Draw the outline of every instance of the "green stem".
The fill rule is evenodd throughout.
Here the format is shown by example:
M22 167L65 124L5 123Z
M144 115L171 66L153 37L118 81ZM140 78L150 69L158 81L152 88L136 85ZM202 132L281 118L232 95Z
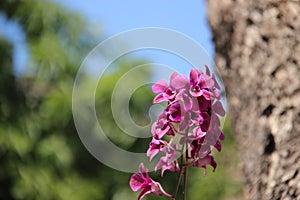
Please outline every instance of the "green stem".
M180 166L180 169L178 175L176 187L173 197L175 200L178 192L178 191L180 183L182 172L182 168L184 167ZM182 165L183 161L183 154L180 159L180 162ZM184 147L183 149L182 147L182 153L183 151Z
M183 176L184 174L184 178L183 193L183 200L186 200L187 192L187 180L188 166L185 166L184 169ZM185 162L186 164L188 160L188 149L187 151L188 145L186 141L185 145L186 147Z
M183 196L183 200L186 200L186 191L187 177L187 167L184 167L184 173L183 171L184 179L183 192L182 191Z
M175 193L174 191L173 199L176 200L176 198L180 184L181 176L184 175L184 183L183 196L183 200L187 199L186 198L186 192L187 174L187 166L183 166L187 163L188 159L188 154L187 147L188 149L188 144L186 141L185 144L182 145L180 160L180 169L178 175L176 186ZM187 129L185 134L187 137L188 131L188 130ZM185 157L183 152L185 149ZM184 167L184 172L183 170Z

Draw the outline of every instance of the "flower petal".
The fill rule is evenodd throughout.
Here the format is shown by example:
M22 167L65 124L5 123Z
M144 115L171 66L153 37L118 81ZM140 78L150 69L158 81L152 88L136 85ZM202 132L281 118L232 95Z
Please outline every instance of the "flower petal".
M196 104L198 103L196 98L192 98L188 96L190 95L185 94L184 93L182 97L185 111L191 110L192 108L193 103Z
M151 130L152 134L155 139L160 139L168 132L169 132L171 127L168 125L163 127L159 127L157 124L157 122L153 123Z
M205 65L206 71L206 75L210 76L210 70L207 65Z
M158 95L154 98L153 103L159 103L165 101L167 101L168 100L163 93L162 93Z
M194 135L194 139L199 139L203 138L206 134L206 132L203 132L199 126L198 126L194 128L193 131Z
M140 194L139 193L138 200L140 200L146 195L151 193L151 192L150 188L145 188L145 190L144 188Z
M147 167L146 169L143 163L141 163L139 167L139 170L141 174L144 179L149 179L148 171Z
M198 77L198 71L196 69L192 69L190 72L190 82L191 86L193 86L197 85L199 80Z
M215 75L213 73L212 75L212 79L214 80L215 86L216 88L220 90L221 88L216 79Z
M169 119L174 122L180 122L181 120L181 108L180 103L176 102L171 104L170 104L168 108L170 115L169 114Z
M194 97L198 97L202 95L203 94L203 90L201 90L199 86L196 86L190 89L190 94Z
M217 141L215 145L213 146L220 152L222 150L222 146L220 142L221 141Z
M205 77L206 81L206 86L209 88L213 88L215 84L213 79L210 77Z
M130 185L131 189L135 192L141 189L142 187L142 183L143 185L144 179L138 174L133 174L131 177L130 181Z
M225 136L223 132L221 131L219 138L220 140L224 140L225 138Z
M159 149L148 149L147 153L147 157L148 155L150 162L153 158L154 157L159 153Z
M170 80L170 85L172 88L179 89L184 88L189 82L187 78L188 77L186 77L183 75L177 75L179 74L175 72L171 75Z
M213 111L217 113L219 115L223 117L226 115L224 114L226 114L224 109L220 101L216 101L213 106Z
M160 184L158 182L158 186L161 192L166 196L170 198L172 198L174 197L170 194L164 191L164 190Z
M158 93L163 92L168 88L168 85L166 81L165 80L161 80L159 81L155 84L152 86L152 90L154 93Z
M212 93L206 90L201 90L203 94L203 97L207 100L211 100L212 98Z
M204 175L206 175L206 167L207 165L211 165L213 168L213 170L214 172L217 166L216 162L215 161L213 156L209 155L207 155L207 156L201 159L198 159L194 164L194 166L204 168Z

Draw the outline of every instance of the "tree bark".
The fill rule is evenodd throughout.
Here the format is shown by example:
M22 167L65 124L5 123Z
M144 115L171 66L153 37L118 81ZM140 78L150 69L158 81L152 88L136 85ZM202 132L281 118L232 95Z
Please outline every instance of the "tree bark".
M257 200L282 200L300 200L300 2L296 0L255 0L251 1L233 0L207 0L208 8L208 18L213 34L216 52L215 59L225 85L233 130L240 149L240 159L243 172L245 176L245 193L246 199Z

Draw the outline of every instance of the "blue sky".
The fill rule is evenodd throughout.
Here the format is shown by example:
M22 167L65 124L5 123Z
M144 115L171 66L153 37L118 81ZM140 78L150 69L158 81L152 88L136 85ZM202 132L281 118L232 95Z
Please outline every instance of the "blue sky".
M197 0L199 1L190 0L186 1L154 0L149 1L135 0L122 1L118 0L103 1L95 0L65 0L61 1L55 0L66 7L70 10L77 12L81 14L88 19L91 23L100 25L104 33L108 36L120 33L120 32L135 28L148 27L157 27L173 29L189 36L201 44L210 55L213 55L214 50L211 40L211 35L206 18L206 6L204 0Z
M204 0L200 0L196 1L192 0L185 1L155 0L148 1L136 0L121 1L117 0L104 1L94 0L88 0L84 1L80 0L66 0L62 1L56 0L52 0L63 5L69 10L77 12L83 16L92 24L100 27L105 36L104 39L127 30L146 27L156 27L172 29L188 36L201 45L211 58L213 57L214 49L211 39L211 33L206 18L206 6ZM153 62L164 64L178 69L178 66L187 66L187 62L178 57L167 52L146 50L148 51L136 52L133 54L149 59Z
M5 40L6 39L13 44L14 49L13 50L13 55L15 59L13 59L15 71L17 74L21 73L24 69L24 64L26 61L28 55L27 54L27 49L25 41L26 39L21 29L18 25L16 21L12 21L8 22L6 18L6 16L1 13L0 14L0 27L6 27L4 28L0 28L0 36L4 36Z
M117 0L104 1L96 0L65 0L61 1L57 0L50 0L63 5L68 9L81 15L88 20L89 23L100 27L103 34L101 39L110 37L121 32L136 28L149 27L156 27L172 29L185 34L197 42L207 51L208 55L212 57L214 53L214 48L212 43L210 30L206 20L206 6L204 0L200 0L196 1L192 0L185 1L155 0L148 1L136 0L121 1ZM22 71L22 64L26 59L26 48L24 44L25 39L21 32L15 24L8 25L0 15L0 26L6 26L5 30L0 30L0 35L5 35L15 44L15 55L17 58L14 64L18 73ZM186 65L185 61L173 55L169 55L162 52L147 51L140 54L154 62L170 65Z

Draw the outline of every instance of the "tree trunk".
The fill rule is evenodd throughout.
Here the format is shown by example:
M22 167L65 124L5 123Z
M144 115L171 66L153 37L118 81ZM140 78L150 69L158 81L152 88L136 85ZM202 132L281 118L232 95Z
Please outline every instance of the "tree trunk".
M245 191L246 199L257 200L273 199L300 200L300 2L296 0L256 0L252 1L232 0L207 0L208 6L208 19L212 29L216 52L215 61L225 85L233 129L240 148L240 159L243 172L245 176Z

